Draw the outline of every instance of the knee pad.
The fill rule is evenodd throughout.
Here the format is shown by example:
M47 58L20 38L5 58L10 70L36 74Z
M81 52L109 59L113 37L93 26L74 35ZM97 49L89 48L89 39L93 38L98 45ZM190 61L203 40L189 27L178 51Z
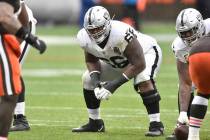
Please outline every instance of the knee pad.
M94 90L94 86L92 80L91 82L91 78L88 71L87 71L83 74L82 78L83 86L84 89L90 90Z
M157 90L152 90L150 91L139 93L142 98L144 105L152 104L153 103L158 102L162 99L161 98Z

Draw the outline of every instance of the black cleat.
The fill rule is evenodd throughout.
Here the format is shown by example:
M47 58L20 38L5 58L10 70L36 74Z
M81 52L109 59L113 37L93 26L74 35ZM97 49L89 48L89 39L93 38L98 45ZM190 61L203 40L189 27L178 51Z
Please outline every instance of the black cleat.
M164 130L164 126L163 126L162 122L158 122L154 121L155 122L150 122L149 131L145 133L145 136L154 137L163 135Z
M173 133L165 138L167 139L165 140L177 140L177 139L174 133Z
M30 130L30 127L28 122L25 116L22 116L18 118L14 118L13 124L10 129L9 131L11 132L14 131L26 131Z
M96 120L92 120L94 119L89 118L89 122L86 124L78 128L74 128L73 127L72 132L105 132L105 128L104 123L102 119Z

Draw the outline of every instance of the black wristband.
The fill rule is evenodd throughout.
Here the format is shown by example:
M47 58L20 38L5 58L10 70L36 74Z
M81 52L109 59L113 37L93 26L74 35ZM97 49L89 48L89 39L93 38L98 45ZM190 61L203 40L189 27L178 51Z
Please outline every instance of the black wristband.
M127 82L128 81L130 80L126 77L128 76L125 76L123 73L122 76L117 79L114 80L104 85L104 89L105 88L111 92L112 93L119 87L123 84Z
M94 85L94 87L99 87L100 85L100 72L98 71L92 71L89 73L92 81Z
M26 39L29 33L29 31L27 27L23 27L23 26L19 29L18 30L15 35L17 37L24 40Z

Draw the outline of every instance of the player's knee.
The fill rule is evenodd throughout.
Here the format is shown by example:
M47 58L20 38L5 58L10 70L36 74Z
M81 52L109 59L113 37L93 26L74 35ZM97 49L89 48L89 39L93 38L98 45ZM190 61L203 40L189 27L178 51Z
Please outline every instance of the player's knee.
M148 81L144 81L139 83L135 85L134 84L134 88L137 92L138 93L143 92L141 93L148 91L156 89L156 87L154 81L155 80L146 80Z
M91 79L89 75L89 72L87 71L83 74L82 78L83 86L83 88L89 90L93 90L94 88L93 83L92 85Z
M141 92L140 95L143 101L144 105L152 104L153 103L158 102L162 99L161 98L157 90L152 90L145 92Z

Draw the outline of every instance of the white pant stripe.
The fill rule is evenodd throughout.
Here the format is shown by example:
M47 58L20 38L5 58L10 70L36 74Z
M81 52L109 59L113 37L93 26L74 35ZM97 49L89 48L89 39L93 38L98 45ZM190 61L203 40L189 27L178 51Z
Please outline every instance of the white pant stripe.
M8 61L6 55L6 53L3 47L1 35L0 37L0 43L1 41L0 48L0 56L3 62L3 65L2 63L4 70L5 79L6 89L7 91L5 92L9 95L12 95L13 94L12 89L12 87L10 79L11 78L10 75L10 70Z

